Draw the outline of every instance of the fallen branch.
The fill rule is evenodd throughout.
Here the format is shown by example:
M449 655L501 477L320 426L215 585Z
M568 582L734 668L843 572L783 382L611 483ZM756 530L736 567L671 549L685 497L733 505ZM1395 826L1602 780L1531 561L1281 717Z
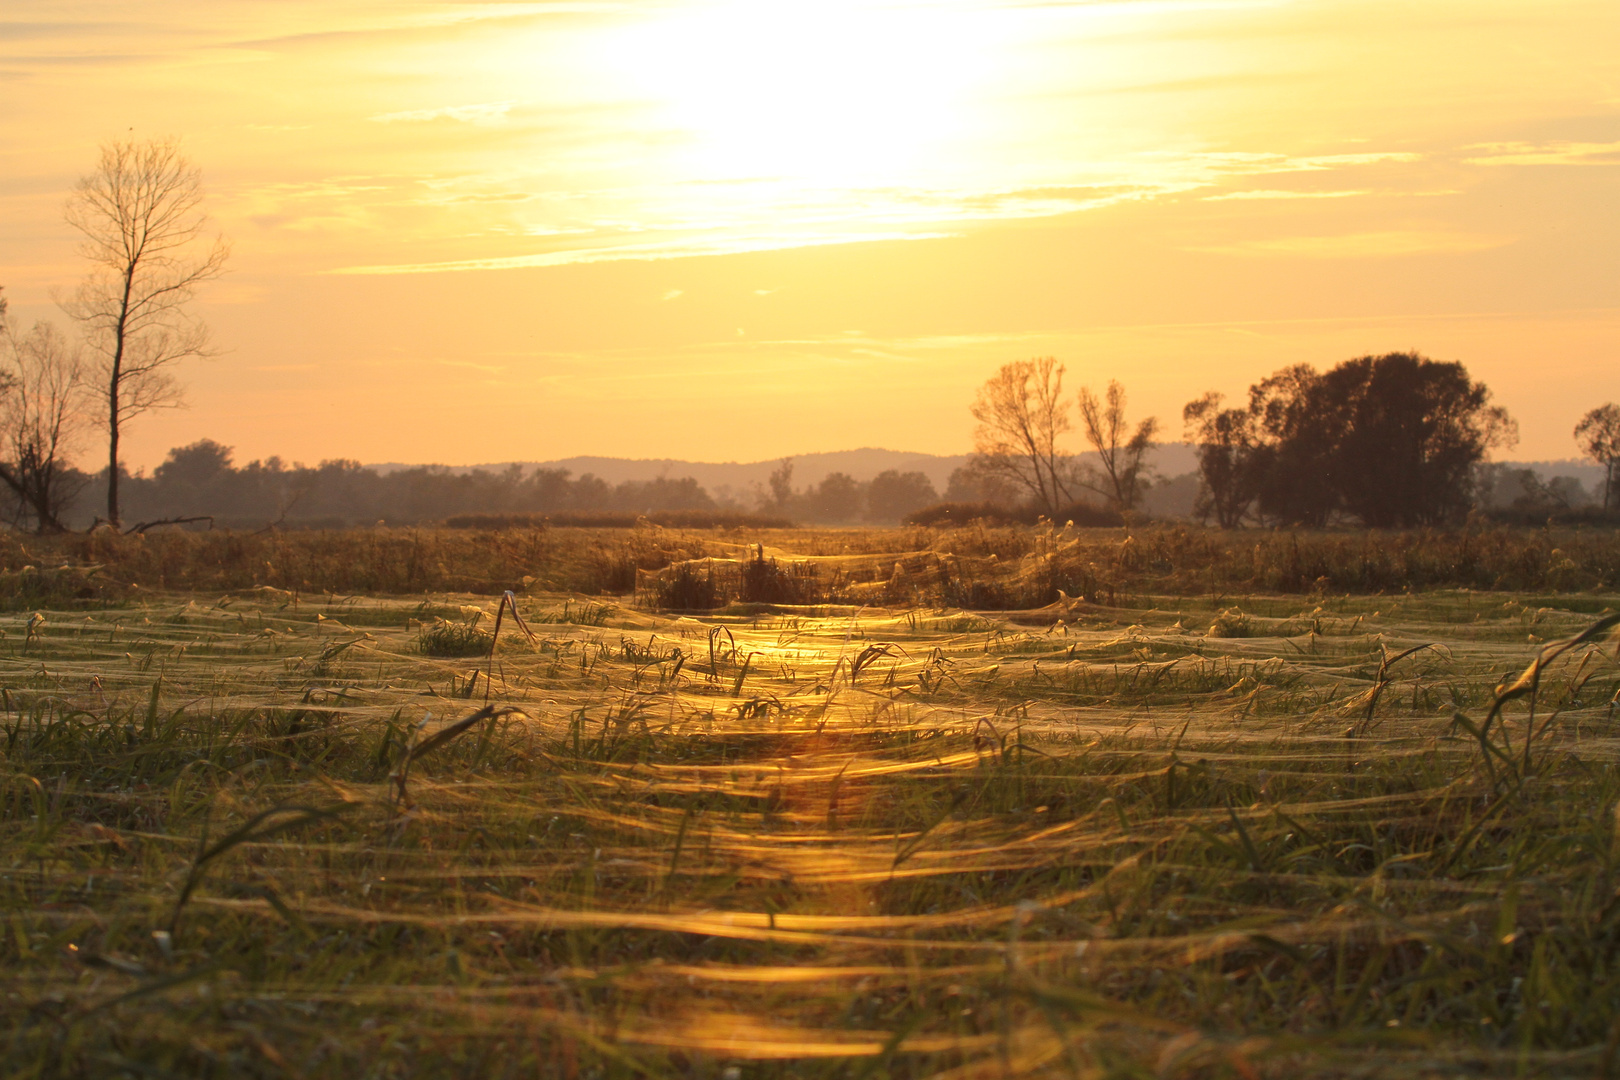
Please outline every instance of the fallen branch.
M167 525L181 525L207 521L211 531L214 525L214 517L210 515L200 515L198 516L180 517L150 521L137 524L124 531L123 535L143 534L150 529Z

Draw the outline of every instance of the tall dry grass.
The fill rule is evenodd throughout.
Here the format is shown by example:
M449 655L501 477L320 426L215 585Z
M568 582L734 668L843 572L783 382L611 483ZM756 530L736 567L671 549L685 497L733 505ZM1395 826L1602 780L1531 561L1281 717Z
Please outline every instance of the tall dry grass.
M637 592L639 579L692 559L726 559L735 582L696 598L649 595L659 607L702 608L735 601L785 604L892 602L1009 609L1043 606L1063 594L1109 605L1128 595L1369 594L1456 588L1566 594L1620 587L1620 531L1593 528L1531 529L1501 527L1403 533L1235 532L1173 527L1128 530L976 525L962 528L742 530L612 529L417 530L381 529L254 534L174 531L129 537L105 532L45 538L0 534L0 604L16 609L57 601L104 605L143 590L235 590L264 586L296 592L389 595L455 591L495 596L508 589L625 595ZM934 559L925 581L887 587L909 555ZM707 570L682 570L682 589L702 591Z

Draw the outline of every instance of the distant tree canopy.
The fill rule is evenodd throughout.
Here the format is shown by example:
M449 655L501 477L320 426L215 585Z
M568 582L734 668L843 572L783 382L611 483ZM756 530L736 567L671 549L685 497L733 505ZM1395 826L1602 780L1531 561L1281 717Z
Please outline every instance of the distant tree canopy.
M885 470L869 481L860 481L842 472L830 472L816 484L795 492L791 484L793 465L791 459L784 459L770 477L769 492L762 503L767 510L796 520L828 524L897 524L913 511L940 501L931 479L925 473Z
M231 447L206 439L172 450L150 476L124 476L122 486L131 522L210 515L221 525L256 526L277 522L290 525L416 524L469 514L546 514L608 511L635 514L716 509L715 500L691 477L609 483L591 474L575 477L566 470L522 468L454 470L437 465L381 472L348 460L325 461L316 466L290 465L275 457L236 467Z
M208 516L220 527L255 528L276 524L291 527L340 527L377 524L416 525L468 517L527 519L552 515L744 514L764 509L792 521L832 524L897 524L909 513L940 501L931 481L924 473L887 470L866 482L837 471L799 492L791 487L792 462L784 461L773 478L774 492L759 492L763 504L715 497L692 476L609 482L590 474L575 476L567 470L513 465L498 469L422 466L383 472L350 460L327 460L315 466L288 464L276 457L237 466L232 448L209 438L175 449L148 475L122 474L120 483L130 525ZM72 496L62 510L78 526L88 525L105 490L105 472L97 477L68 468L58 482L71 487ZM22 522L31 511L4 486L10 465L6 423L11 392L0 350L0 517Z
M1315 526L1346 519L1381 528L1435 525L1460 520L1473 505L1473 470L1492 447L1516 440L1515 426L1504 410L1491 404L1488 388L1471 380L1462 364L1431 360L1414 353L1393 353L1350 360L1323 374L1304 364L1284 369L1251 388L1247 409L1221 409L1217 394L1192 402L1183 413L1198 449L1205 490L1202 508L1228 528L1250 516L1272 524Z

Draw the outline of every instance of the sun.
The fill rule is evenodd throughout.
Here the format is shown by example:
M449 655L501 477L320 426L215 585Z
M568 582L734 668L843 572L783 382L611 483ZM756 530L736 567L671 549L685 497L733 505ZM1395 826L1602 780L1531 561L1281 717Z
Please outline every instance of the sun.
M975 121L975 87L988 77L993 52L972 12L937 4L925 19L915 6L841 0L771 3L727 1L683 5L662 16L621 27L605 45L606 57L628 90L649 104L672 141L664 151L681 174L693 179L773 178L815 186L860 187L915 181L918 173L948 163L952 147L966 140Z

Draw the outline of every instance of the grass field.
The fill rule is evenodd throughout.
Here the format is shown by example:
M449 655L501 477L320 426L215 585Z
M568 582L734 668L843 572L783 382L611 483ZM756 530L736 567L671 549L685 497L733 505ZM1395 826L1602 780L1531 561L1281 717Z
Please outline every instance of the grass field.
M905 574L846 586L874 602L787 607L738 602L687 614L651 610L645 568L640 599L547 591L557 538L529 538L530 589L507 610L489 663L498 597L465 592L383 597L253 587L254 568L225 566L212 590L176 571L163 581L110 548L48 587L9 561L0 639L0 1074L24 1076L691 1077L1620 1075L1619 649L1612 631L1614 539L1525 537L1513 553L1536 594L1445 589L1349 596L1304 567L1300 586L1240 594L1168 548L1086 561L1093 586L1033 610L975 611L944 605ZM832 533L805 537L797 550L842 559L883 545ZM726 545L682 539L665 547L698 559ZM1540 656L1534 680L1501 695Z

